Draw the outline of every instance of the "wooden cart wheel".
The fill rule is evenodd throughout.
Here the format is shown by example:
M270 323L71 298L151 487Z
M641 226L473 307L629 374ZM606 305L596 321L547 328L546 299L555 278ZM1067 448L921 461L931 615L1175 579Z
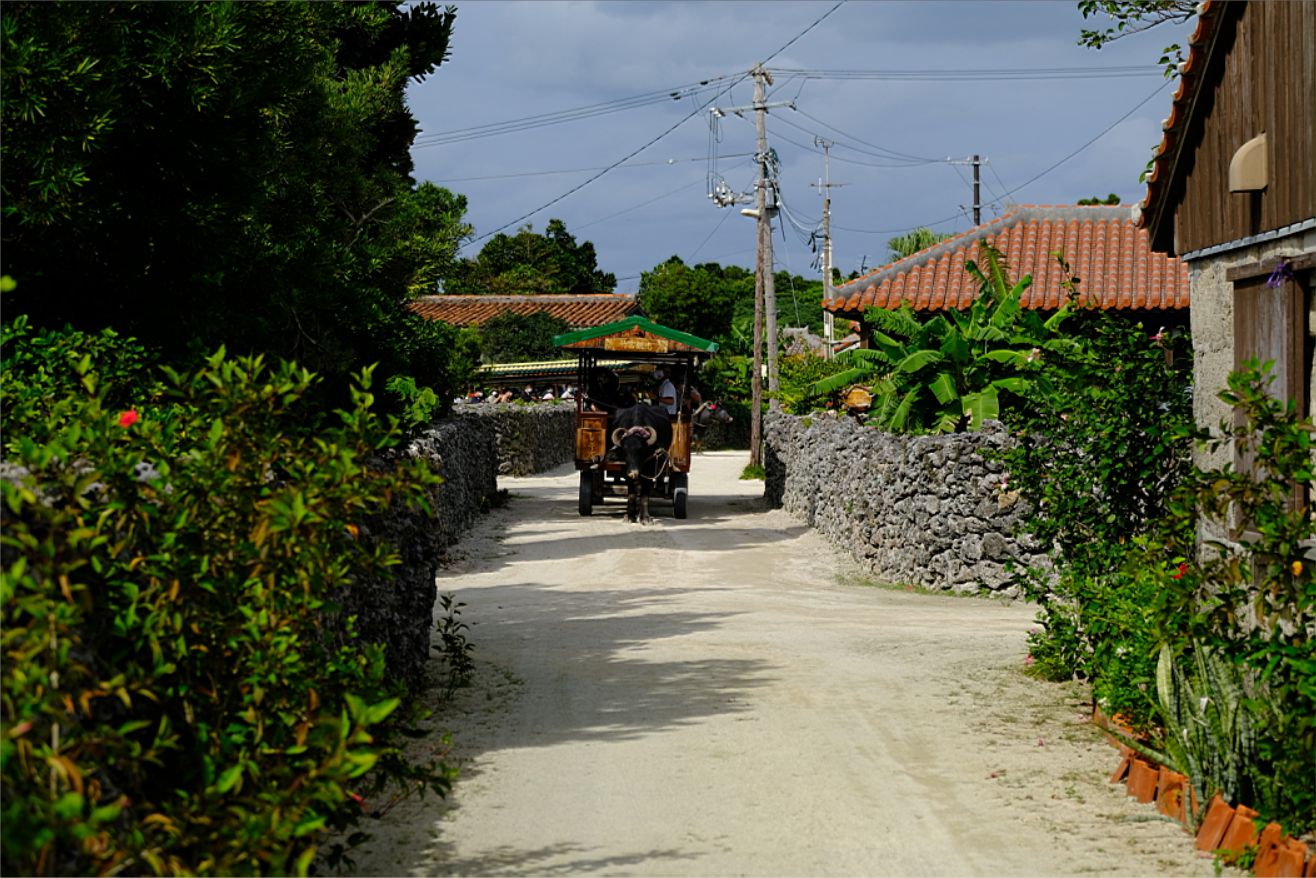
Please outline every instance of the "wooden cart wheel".
M674 518L679 519L687 519L688 474L682 473L677 473L672 476L673 486L673 500Z
M582 470L579 475L580 476L579 489L579 502L578 507L580 516L591 516L593 503L593 479L590 470Z

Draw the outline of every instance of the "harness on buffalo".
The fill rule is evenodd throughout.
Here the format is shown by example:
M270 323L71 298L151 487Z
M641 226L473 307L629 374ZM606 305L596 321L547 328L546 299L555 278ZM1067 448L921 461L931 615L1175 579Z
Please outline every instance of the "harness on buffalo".
M619 447L624 439L631 437L640 437L644 439L647 445L654 446L657 440L657 430L652 427L638 425L627 428L616 428L611 435L613 447ZM667 448L655 448L652 456L659 463L654 476L647 476L640 472L640 478L655 482L662 478L670 464L670 457Z

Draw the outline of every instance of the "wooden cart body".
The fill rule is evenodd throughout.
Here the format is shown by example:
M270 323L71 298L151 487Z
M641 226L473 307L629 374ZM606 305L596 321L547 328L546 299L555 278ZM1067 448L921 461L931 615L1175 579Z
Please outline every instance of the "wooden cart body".
M607 368L618 377L622 387L641 382L651 383L654 369L677 367L687 383L700 364L718 350L716 343L654 323L639 316L598 327L555 336L554 344L577 357L575 464L580 474L579 512L585 516L611 496L630 496L633 487L625 476L623 462L609 456L610 411L593 409L587 393L595 368ZM650 496L672 502L675 518L685 518L691 455L692 418L683 402L672 419L673 437L661 475L656 479ZM678 399L685 400L687 386L677 387Z

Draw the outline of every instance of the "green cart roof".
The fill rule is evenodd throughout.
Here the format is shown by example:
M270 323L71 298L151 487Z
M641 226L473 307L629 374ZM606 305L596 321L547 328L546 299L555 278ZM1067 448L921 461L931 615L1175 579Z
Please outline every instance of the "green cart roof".
M677 353L714 354L719 349L717 343L655 323L643 317L633 316L617 322L554 336L554 345L561 348L608 351L630 355L657 355Z

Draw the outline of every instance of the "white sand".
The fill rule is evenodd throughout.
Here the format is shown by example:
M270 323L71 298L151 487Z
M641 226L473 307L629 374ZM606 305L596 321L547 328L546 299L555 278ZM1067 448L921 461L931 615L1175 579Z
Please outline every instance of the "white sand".
M454 550L457 560L438 585L463 600L479 667L477 685L438 709L440 727L451 730L462 775L449 799L408 800L367 827L376 838L355 853L360 875L1213 875L1184 830L1107 782L1117 754L1087 722L1087 697L1079 688L1037 682L1022 674L1031 607L874 587L821 539L784 513L763 509L761 482L739 482L744 452L697 455L691 476L690 518L679 522L655 502L655 526L627 525L620 505L606 505L585 519L576 512L576 475L569 466L540 477L502 480L515 498Z

